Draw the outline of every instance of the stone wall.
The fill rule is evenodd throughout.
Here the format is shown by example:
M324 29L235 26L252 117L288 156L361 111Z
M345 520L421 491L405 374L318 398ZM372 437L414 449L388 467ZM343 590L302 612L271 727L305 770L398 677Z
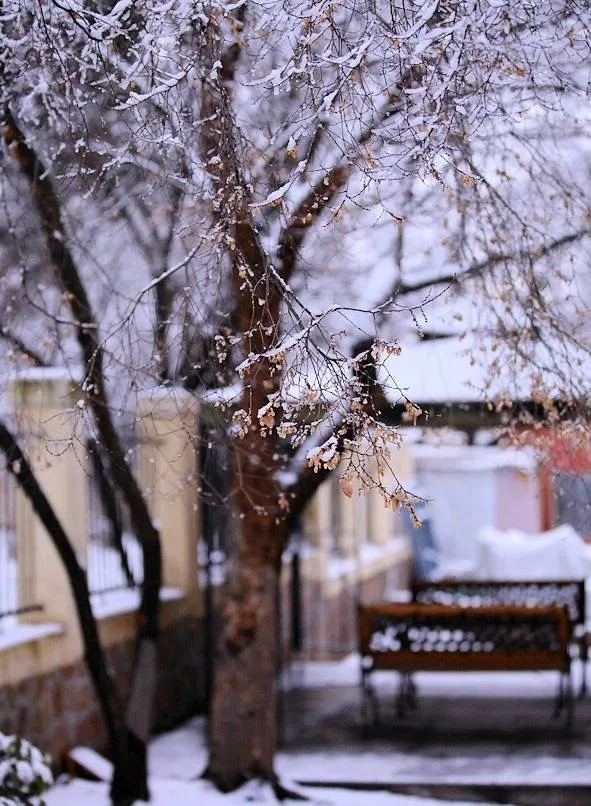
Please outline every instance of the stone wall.
M80 661L0 688L0 732L24 735L51 755L56 768L60 768L68 750L77 745L85 745L104 753L107 749L106 734L98 702L84 662ZM155 731L169 729L203 708L204 677L202 640L203 632L201 621L187 617L164 630L159 644L159 676L156 700ZM129 639L106 647L105 652L119 691L124 697L129 686L134 650L133 640Z

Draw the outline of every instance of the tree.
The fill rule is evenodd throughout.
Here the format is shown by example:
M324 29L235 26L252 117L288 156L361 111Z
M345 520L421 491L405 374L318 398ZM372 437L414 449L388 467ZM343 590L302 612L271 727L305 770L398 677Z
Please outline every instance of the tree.
M151 606L157 607L157 539L117 444L108 409L137 389L164 382L183 384L197 393L223 386L232 459L231 500L235 541L215 681L208 775L224 790L254 775L274 783L276 638L275 607L282 553L291 527L325 476L345 457L344 491L367 453L384 469L399 433L381 422L387 394L401 397L412 420L421 415L403 391L385 373L386 358L397 355L397 335L424 322L426 304L458 290L488 305L484 328L525 356L532 344L557 374L564 349L587 350L586 333L571 323L578 311L567 293L589 237L587 176L571 169L585 151L590 53L585 3L568 0L374 3L274 2L264 4L155 2L146 10L125 4L34 4L5 0L2 67L6 147L19 165L11 187L26 181L53 269L52 308L37 289L41 269L25 254L14 281L42 322L52 321L60 335L62 361L73 363L75 352L63 334L75 334L84 361L85 387L101 441L112 453L111 475L135 508L137 537L143 540ZM21 355L31 351L14 322L5 323L5 337ZM409 503L407 493L379 482L387 504ZM102 295L106 306L100 329L90 301ZM114 371L109 391L100 366L107 360Z

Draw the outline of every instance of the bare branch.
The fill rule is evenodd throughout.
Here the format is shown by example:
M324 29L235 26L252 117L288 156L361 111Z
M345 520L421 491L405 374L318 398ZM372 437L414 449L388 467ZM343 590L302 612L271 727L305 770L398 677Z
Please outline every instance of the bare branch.
M33 348L28 345L18 336L6 326L0 326L0 337L12 345L15 349L29 360L33 366L39 367L43 367L47 366L47 363L43 357Z
M494 254L483 260L472 264L467 268L451 274L441 275L413 283L401 283L396 286L391 296L392 300L401 295L405 295L434 288L442 285L449 286L468 278L481 275L489 269L501 264L510 264L525 261L536 261L550 254L591 234L591 228L586 228L560 237L533 250L520 250L513 252Z

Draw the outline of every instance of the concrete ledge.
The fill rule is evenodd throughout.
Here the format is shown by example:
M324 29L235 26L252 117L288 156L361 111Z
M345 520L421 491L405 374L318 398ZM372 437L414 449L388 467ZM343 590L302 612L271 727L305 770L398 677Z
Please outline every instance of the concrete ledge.
M387 543L367 546L359 552L359 557L353 556L341 558L332 558L327 561L325 591L327 596L331 597L337 595L349 585L356 582L362 582L393 569L409 563L411 559L411 553L408 543L405 538L397 536Z
M19 645L39 640L45 637L59 635L63 633L63 629L62 625L55 623L36 623L34 624L16 624L9 627L4 630L0 627L0 652L8 650Z
M33 623L16 625L6 630L0 637L0 688L17 684L24 680L48 673L64 664L64 659L67 655L64 645L68 643L67 627L58 623Z
M140 601L140 588L130 588L120 590L91 594L92 611L97 620L103 619L134 612L138 609ZM184 592L179 588L163 587L160 592L160 602L178 601L184 598Z

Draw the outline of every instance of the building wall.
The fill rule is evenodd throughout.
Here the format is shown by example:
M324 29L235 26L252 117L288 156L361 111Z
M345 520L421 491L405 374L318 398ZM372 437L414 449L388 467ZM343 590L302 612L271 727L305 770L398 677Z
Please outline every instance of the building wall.
M480 528L486 525L494 525L496 518L496 504L494 472L488 469L470 471L453 469L453 463L444 470L425 468L420 471L418 475L421 490L430 501L428 507L437 544L444 557L459 561L474 562L477 554L476 537Z
M531 534L543 531L542 514L543 516L542 487L539 472L524 472L516 468L500 468L496 474L497 496L498 507L494 524L500 530L515 529Z
M0 619L0 731L20 734L36 742L60 766L68 749L80 743L105 751L106 737L99 707L84 660L84 649L69 581L57 551L21 490L17 491L16 534L19 579L26 570L32 602L42 609ZM161 535L163 575L162 632L159 644L159 677L154 716L156 730L172 727L204 705L203 598L197 586L196 558L199 535L198 524L195 450L186 434L195 433L196 401L181 392L171 390L140 402L138 427L139 477ZM89 502L86 441L73 405L75 389L68 375L55 371L50 373L36 372L20 378L13 391L18 428L38 480L60 520L83 567L90 560ZM128 589L102 592L91 597L103 650L122 703L126 700L135 651L137 592Z
M418 445L414 447L419 489L430 501L429 507L435 536L445 561L457 563L474 564L479 559L477 535L484 526L503 530L516 529L529 533L536 533L543 528L543 499L538 468L530 452L498 447L460 446L444 446L438 447Z
M533 445L538 450L540 458L539 481L542 527L546 530L568 522L587 542L591 542L591 441L586 433L571 427L566 423L558 426L522 430L520 437L524 443Z

